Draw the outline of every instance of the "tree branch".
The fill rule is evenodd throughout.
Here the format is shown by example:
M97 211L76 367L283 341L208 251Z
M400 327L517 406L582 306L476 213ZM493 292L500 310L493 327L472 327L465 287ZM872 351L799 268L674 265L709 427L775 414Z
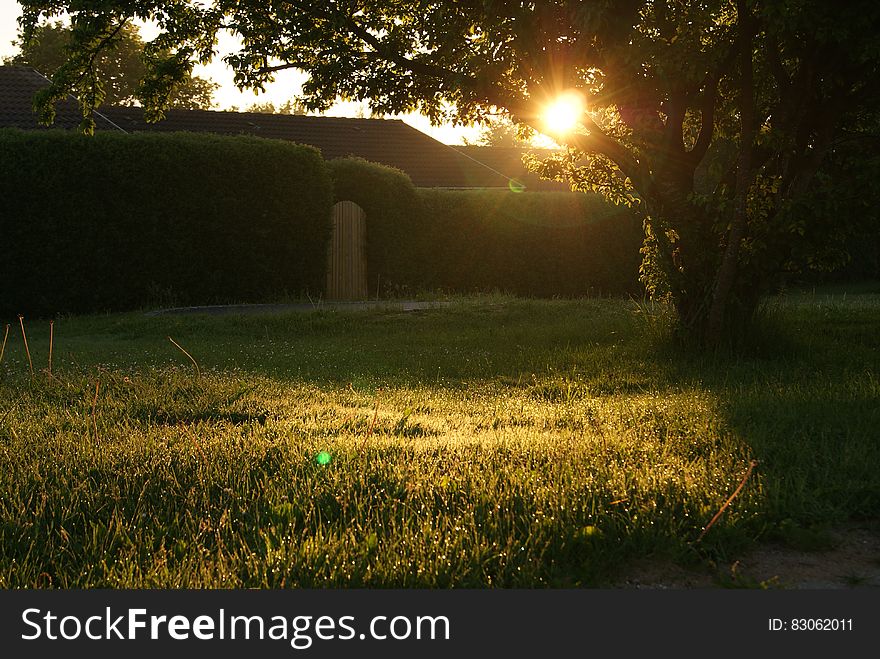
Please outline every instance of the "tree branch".
M448 80L458 75L447 68L415 60L388 46L349 15L325 9L326 5L314 5L292 0L288 5L314 18L341 20L349 31L387 61L398 65L414 74L419 74L438 80ZM590 131L588 135L576 135L570 141L571 145L585 151L599 152L611 159L642 193L647 194L649 178L643 167L627 148L602 132L602 130L585 114L584 125ZM534 102L511 94L495 82L472 80L470 88L485 104L508 109L510 114L539 131L538 113ZM271 72L297 67L290 62L275 66L260 68L259 72Z
M611 159L630 180L639 192L647 197L652 195L650 174L639 160L621 143L605 134L601 128L586 114L584 124L590 134L576 134L569 139L569 144L583 151L592 151L601 153Z
M255 70L255 73L258 74L270 73L294 68L298 68L300 65L297 63L288 63L272 66L262 67Z
M676 93L671 96L667 105L666 112L667 120L663 132L663 148L666 156L678 161L681 155L684 151L683 124L687 109L686 96L680 93Z
M397 50L388 48L380 39L359 24L349 15L338 11L320 10L322 3L312 4L305 4L294 0L287 3L310 17L329 19L334 18L342 20L348 28L350 32L367 44L377 53L387 60L403 67L412 72L436 78L444 78L454 73L445 68L420 62L407 57ZM282 65L286 68L292 68L286 65Z
M699 134L689 154L691 161L694 166L704 158L714 136L714 124L718 95L718 86L722 78L729 73L735 60L736 49L732 48L724 58L717 69L708 76L703 87L703 96L700 108L701 114L701 125Z
M91 54L88 61L76 81L71 87L78 85L86 75L87 72L93 71L95 62L100 53L119 33L128 22L128 18L124 18L111 33L102 38Z
M768 68L776 81L779 91L780 96L785 96L788 92L791 85L791 79L782 62L779 43L775 37L769 36L767 39L767 47L766 51Z

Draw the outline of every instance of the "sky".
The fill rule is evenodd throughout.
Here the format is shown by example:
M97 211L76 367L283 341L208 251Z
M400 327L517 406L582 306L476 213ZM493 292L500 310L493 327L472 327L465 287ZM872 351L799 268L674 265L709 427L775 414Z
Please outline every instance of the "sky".
M233 106L243 109L256 102L273 102L277 107L300 92L300 86L305 77L302 73L291 70L279 72L274 83L268 85L264 94L256 95L250 91L242 93L234 87L232 71L219 58L235 48L235 40L231 37L224 37L218 43L219 56L207 67L196 67L195 74L210 79L221 85L214 98L218 109L227 109ZM400 118L410 125L447 144L460 144L465 139L475 141L481 130L476 127L455 127L451 125L431 126L428 118L415 114L392 117ZM17 19L21 12L17 0L0 0L0 60L16 53L18 49L12 43L17 37ZM366 106L354 103L339 103L325 114L332 116L358 116L359 111L364 116L370 116ZM147 40L153 36L148 25L142 28L142 36Z

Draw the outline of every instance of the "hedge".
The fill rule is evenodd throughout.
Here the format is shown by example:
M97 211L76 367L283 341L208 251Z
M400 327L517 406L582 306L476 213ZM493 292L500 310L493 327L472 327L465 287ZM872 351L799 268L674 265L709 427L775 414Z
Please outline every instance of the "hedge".
M538 297L639 293L643 290L638 282L639 252L643 238L641 221L626 209L611 206L597 195L551 192L518 193L507 190L460 191L436 189L416 189L404 172L352 157L329 161L336 201L352 200L364 209L367 217L368 278L372 294L394 292L411 293L418 290L443 290L452 292L501 291Z
M324 163L314 149L276 140L179 133L96 134L93 138L60 131L27 132L2 129L0 136L0 315L124 310L159 305L261 301L284 295L320 294L325 282L332 199L354 201L366 210L368 273L371 294L425 290L460 292L499 290L533 296L638 293L637 275L642 234L640 222L628 212L608 205L596 196L568 193L517 193L509 191L457 191L416 189L404 172L351 157Z
M97 134L91 138L70 132L1 130L0 135L0 314L47 314L132 309L155 303L194 304L235 301L258 301L274 295L321 291L324 285L332 192L330 178L316 149L275 140L180 133Z
M641 221L630 211L610 205L596 195L556 192L519 193L501 190L469 191L421 190L420 194L429 229L422 238L432 249L432 279L427 283L429 287L459 291L499 290L520 295L540 297L623 294L639 294L642 289L638 282L639 252L643 238Z

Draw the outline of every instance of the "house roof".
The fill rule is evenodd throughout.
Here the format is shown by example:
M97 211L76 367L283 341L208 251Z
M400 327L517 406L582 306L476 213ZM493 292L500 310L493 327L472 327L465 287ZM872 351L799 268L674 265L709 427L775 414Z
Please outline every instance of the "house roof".
M555 152L550 149L528 148L493 146L481 146L471 145L461 146L457 145L454 148L465 155L478 161L497 171L506 172L525 185L526 189L532 191L570 191L570 187L564 183L540 178L537 174L527 171L522 161L523 157L527 152L539 158L547 157Z
M400 169L408 174L416 186L458 188L506 187L514 174L504 173L428 136L400 120L348 118L198 110L168 110L164 120L156 123L145 123L141 107L117 108L103 109L104 114L126 131L187 131L232 135L245 134L311 145L319 149L325 159L354 156Z
M33 109L34 95L49 84L49 80L33 69L27 66L0 66L0 127L10 127L31 130L52 128L73 129L78 127L83 118L78 102L72 95L56 105L56 116L54 124L49 127L40 124ZM120 130L101 114L96 112L94 117L97 130Z
M164 120L153 124L145 121L140 107L103 107L95 113L96 130L209 132L216 134L235 135L244 134L305 144L318 148L326 159L353 156L401 169L420 187L469 188L507 188L512 179L523 182L528 190L568 189L561 184L540 180L537 176L527 173L521 161L522 151L514 148L490 147L453 147L442 143L399 120L343 118L219 111L171 109ZM48 80L32 68L16 66L0 66L0 127L14 127L22 129L46 129L38 122L32 106L34 94L48 85ZM54 128L76 129L83 118L75 97L69 97L58 105Z

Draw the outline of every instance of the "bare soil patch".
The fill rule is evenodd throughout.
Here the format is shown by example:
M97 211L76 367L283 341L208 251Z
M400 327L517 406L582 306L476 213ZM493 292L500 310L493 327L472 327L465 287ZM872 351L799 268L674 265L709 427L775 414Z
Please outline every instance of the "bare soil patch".
M624 579L614 585L621 588L679 589L738 587L794 589L880 588L880 529L853 526L835 529L830 532L833 547L823 551L805 551L774 543L761 546L728 563L696 569L689 569L667 561L663 561L633 565Z

